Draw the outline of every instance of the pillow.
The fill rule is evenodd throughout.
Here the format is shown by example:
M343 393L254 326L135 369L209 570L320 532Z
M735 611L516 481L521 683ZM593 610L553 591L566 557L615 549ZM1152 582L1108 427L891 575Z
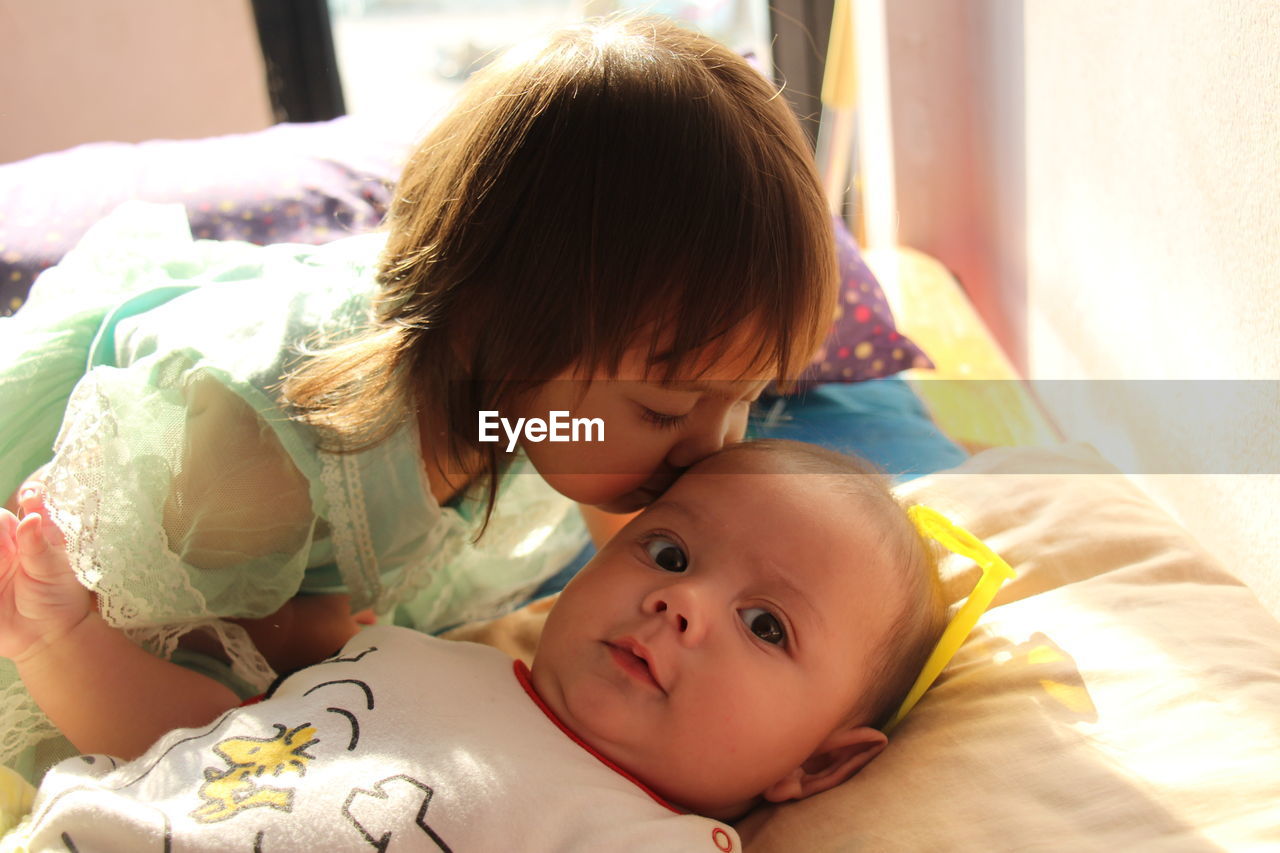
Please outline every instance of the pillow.
M833 326L822 348L795 388L800 392L817 383L855 382L892 375L909 368L933 368L933 364L921 349L898 331L886 297L879 283L862 258L855 240L840 217L832 217L840 275L840 289Z
M887 472L898 482L960 464L968 455L935 424L922 400L901 377L884 377L854 384L823 384L796 396L763 397L752 413L747 432L749 438L773 438L803 441L865 458Z
M1127 479L1086 446L986 451L950 472L928 475L898 488L902 495L945 512L996 548L1017 571L946 671L893 735L888 749L862 772L837 788L804 801L760 809L739 826L748 851L860 850L893 851L1280 849L1280 627L1253 595ZM974 564L951 555L940 565L951 600L966 596L978 574Z
M0 166L0 316L12 314L21 305L36 275L59 261L91 225L128 199L184 203L194 237L262 243L290 242L316 244L376 227L387 209L408 132L346 117L331 121L309 124L281 124L259 132L191 140L156 140L139 143L93 143Z

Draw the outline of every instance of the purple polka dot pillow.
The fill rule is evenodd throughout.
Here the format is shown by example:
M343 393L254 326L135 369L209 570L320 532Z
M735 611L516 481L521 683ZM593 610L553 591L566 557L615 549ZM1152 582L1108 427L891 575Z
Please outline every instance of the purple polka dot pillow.
M385 213L410 135L401 129L344 118L309 124L280 124L259 132L189 140L155 140L138 143L98 142L0 165L0 317L17 311L36 275L59 261L91 225L128 199L184 203L194 237L260 243L320 243L376 227Z
M834 231L841 282L839 298L832 328L822 348L798 384L797 391L818 383L837 382L854 382L889 376L912 367L932 368L934 364L917 345L897 330L888 302L878 282L861 257L856 242L841 219L833 216Z

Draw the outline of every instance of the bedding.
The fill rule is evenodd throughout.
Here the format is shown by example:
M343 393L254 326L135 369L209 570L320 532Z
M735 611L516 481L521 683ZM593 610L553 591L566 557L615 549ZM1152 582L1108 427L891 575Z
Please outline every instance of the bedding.
M748 850L800 850L1244 850L1280 848L1280 627L1251 592L1126 478L1086 446L989 450L954 470L916 480L900 489L905 496L946 512L1000 552L1018 573L942 676L893 736L890 746L869 768L836 790L804 802L757 812L741 827ZM966 595L978 575L974 564L948 557L941 569L952 601Z
M841 452L854 454L873 461L899 482L959 464L967 457L966 452L939 428L921 400L906 381L897 377L887 377L856 383L834 383L817 385L796 396L763 399L749 424L747 437L790 439L818 444Z
M899 487L901 495L941 510L987 541L1017 572L940 678L895 732L886 751L845 785L804 801L759 809L738 824L746 850L764 853L802 851L1199 851L1280 849L1280 626L1249 590L1124 476L1084 444L987 450L955 468L921 477ZM521 658L531 655L549 599L494 622L469 626L450 636L487 642ZM950 600L965 597L979 574L973 563L952 555L940 565Z

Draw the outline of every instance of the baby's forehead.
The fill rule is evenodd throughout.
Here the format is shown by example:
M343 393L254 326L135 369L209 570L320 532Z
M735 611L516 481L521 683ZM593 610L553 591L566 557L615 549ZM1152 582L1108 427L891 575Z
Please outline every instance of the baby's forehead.
M684 475L648 509L651 514L673 514L749 540L759 537L788 539L792 533L832 546L830 562L840 563L852 549L864 560L874 555L885 556L902 526L902 511L877 482L863 482L866 476L856 473L838 473L799 469L762 453L717 457L713 463L700 463Z
M797 536L828 547L821 555L823 562L846 570L852 560L856 569L891 561L902 551L903 539L910 531L905 514L877 475L817 470L811 465L795 464L784 454L754 451L718 454L690 468L650 509L657 512L676 512L695 522L704 521L751 542L760 537L794 542Z
M796 470L796 466L788 463L786 455L775 450L764 450L749 444L728 445L729 446L701 460L689 469L688 474L697 474L767 473L771 472L782 473Z

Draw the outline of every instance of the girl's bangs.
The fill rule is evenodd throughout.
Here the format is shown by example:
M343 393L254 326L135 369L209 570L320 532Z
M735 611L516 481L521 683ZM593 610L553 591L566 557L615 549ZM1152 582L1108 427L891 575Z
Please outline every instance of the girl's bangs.
M642 303L634 305L631 322L619 316L617 328L600 330L621 344L628 327L650 329L650 363L670 377L693 378L707 366L707 355L745 361L752 378L784 381L798 377L816 353L829 326L835 287L834 249L825 217L810 229L795 221L805 213L780 204L777 210L734 218L732 208L720 219L715 207L701 213L672 214L663 226L654 230L628 266L608 264L607 275L623 280L627 291L645 295Z

